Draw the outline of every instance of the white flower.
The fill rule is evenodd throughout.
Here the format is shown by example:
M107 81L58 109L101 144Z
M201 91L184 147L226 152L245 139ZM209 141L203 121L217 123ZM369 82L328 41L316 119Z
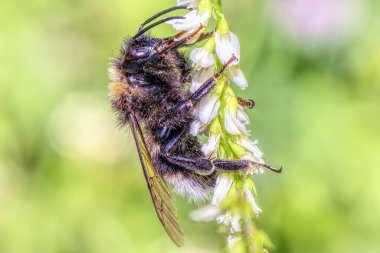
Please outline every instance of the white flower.
M257 204L252 194L252 192L250 188L249 187L245 187L245 189L244 189L247 200L249 204L250 204L253 211L256 215L258 215L263 211L260 208Z
M194 136L196 136L208 125L206 125L199 120L197 120L199 119L195 120L191 123L189 133Z
M190 58L192 61L194 66L195 65L199 65L203 68L206 68L214 65L215 61L212 53L209 49L208 47L202 47L200 48L195 48L190 54Z
M213 66L206 68L201 68L195 71L194 75L192 79L192 85L190 89L191 92L194 92L199 89L200 86L210 78L211 78L214 73L215 67Z
M230 76L231 74L231 79L242 89L244 90L248 86L248 82L244 74L240 69L238 66L232 66L229 68Z
M249 124L250 121L248 116L245 112L243 107L239 105L238 106L237 108L237 112L236 116L239 121L240 121L245 125Z
M233 180L229 175L224 174L220 174L217 179L216 184L214 191L214 195L213 198L211 202L214 205L219 205L220 202L225 199L226 196L231 187Z
M223 215L219 215L216 220L218 223L222 223L228 226L230 226L230 232L232 233L236 233L241 231L241 228L239 223L240 217L238 214L232 215L231 212L228 212Z
M191 8L194 8L198 7L199 4L201 0L177 0L177 6L184 5L186 5Z
M236 243L240 241L242 239L241 236L233 235L235 234L230 234L229 236L228 234L227 242L229 249L232 249Z
M230 232L232 233L236 233L241 231L240 224L239 225L240 216L236 214L236 215L233 216L231 222L231 227Z
M218 56L222 63L225 63L234 55L238 60L230 64L234 65L238 64L240 57L240 45L237 36L231 32L229 34L225 33L226 34L220 34L218 31L215 35L215 49Z
M245 148L252 154L254 158L261 159L263 155L263 154L257 146L257 140L253 142L247 138L241 138L236 141L236 143Z
M198 109L199 113L199 118L202 123L209 124L216 116L219 110L220 105L219 94L213 93L211 93L207 98L203 99L199 105Z
M228 132L233 135L236 135L247 134L248 132L245 127L243 123L237 119L236 115L231 107L230 109L226 109L224 112L224 119L225 127Z
M219 145L220 138L220 134L216 135L215 134L211 134L211 135L208 139L208 141L204 144L203 144L201 149L205 156L209 156L211 155L218 149Z
M210 205L205 206L198 209L192 212L190 216L192 220L199 222L200 221L211 221L215 219L220 215L220 208L214 205L210 204Z
M166 23L172 26L174 29L182 31L193 31L200 27L200 25L206 26L210 17L210 11L206 10L199 12L197 10L193 10L186 14L183 19L176 19L167 21Z

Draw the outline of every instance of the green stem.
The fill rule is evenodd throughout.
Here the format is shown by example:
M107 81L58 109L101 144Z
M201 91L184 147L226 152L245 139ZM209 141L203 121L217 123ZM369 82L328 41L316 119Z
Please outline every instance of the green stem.
M215 8L216 20L218 24L222 18L223 15L222 10L222 5L221 0L215 0Z
M215 0L215 3L217 11L220 13L222 12L222 5L221 0Z

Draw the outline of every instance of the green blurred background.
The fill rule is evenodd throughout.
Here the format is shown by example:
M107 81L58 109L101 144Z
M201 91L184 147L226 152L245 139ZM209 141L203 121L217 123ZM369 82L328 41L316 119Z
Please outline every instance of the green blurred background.
M223 237L216 232L216 224L197 224L190 221L187 214L195 208L178 196L179 213L186 235L186 246L178 250L166 236L154 212L131 137L126 130L118 128L107 98L107 68L110 57L115 56L123 37L134 33L141 22L158 11L175 4L175 0L50 1L46 0L20 1L1 0L0 8L0 253L60 252L64 253L137 252L191 252L210 253L223 251ZM239 95L256 100L257 106L249 112L253 137L258 139L268 163L285 167L282 175L268 173L256 177L258 200L263 212L258 221L259 226L267 232L276 246L271 252L366 252L380 252L380 3L375 0L272 0L224 0L224 11L232 29L240 38L242 57L241 65L251 86L244 92L236 90ZM155 36L167 36L175 32L165 25L153 31Z

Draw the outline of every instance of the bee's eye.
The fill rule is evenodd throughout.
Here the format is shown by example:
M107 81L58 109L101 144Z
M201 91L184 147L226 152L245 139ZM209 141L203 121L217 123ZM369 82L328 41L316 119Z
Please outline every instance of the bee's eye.
M130 55L132 59L143 59L148 57L150 52L151 51L147 48L136 48L138 49L133 49L130 51Z

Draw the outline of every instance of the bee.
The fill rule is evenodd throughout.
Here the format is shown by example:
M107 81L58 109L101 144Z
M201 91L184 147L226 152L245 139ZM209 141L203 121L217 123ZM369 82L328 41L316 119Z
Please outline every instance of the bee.
M195 118L195 111L199 103L208 95L215 85L218 78L230 63L236 60L235 55L226 63L194 93L190 93L185 84L191 80L191 67L183 54L177 50L196 39L196 43L211 36L213 33L202 33L203 26L190 33L180 33L168 38L155 38L145 34L150 29L169 20L182 18L177 16L165 18L147 26L152 21L165 14L178 9L185 9L186 7L179 6L167 9L155 15L144 22L134 36L125 40L121 47L120 54L113 60L109 69L109 74L112 81L109 87L109 96L113 108L117 113L121 125L129 125L135 142L148 188L158 217L168 235L177 246L182 246L184 242L183 232L177 217L174 197L167 183L171 185L174 192L187 196L193 200L205 200L212 194L218 174L222 172L229 172L242 171L253 166L260 166L278 172L282 170L249 160L234 160L212 159L204 155L201 150L201 146L196 137L189 133L190 125ZM239 98L239 103L250 107L254 105L254 101L245 101Z

